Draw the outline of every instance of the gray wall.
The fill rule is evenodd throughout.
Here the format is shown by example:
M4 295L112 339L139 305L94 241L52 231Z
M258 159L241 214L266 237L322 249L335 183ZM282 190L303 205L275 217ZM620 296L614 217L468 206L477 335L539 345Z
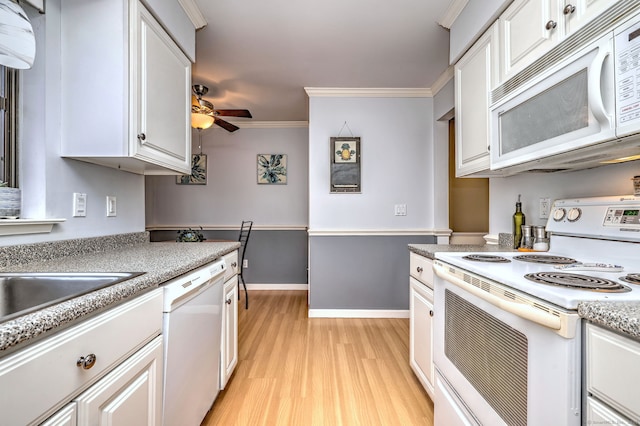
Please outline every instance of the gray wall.
M311 309L356 309L407 310L409 306L409 257L408 244L427 244L435 242L435 237L431 236L319 236L310 238L310 291Z
M355 96L322 97L310 97L309 148L309 233L309 285L311 309L409 310L408 285L409 257L407 243L435 242L435 238L428 234L436 232L436 211L443 206L435 205L436 194L440 189L436 184L434 133L433 99L429 97L361 97ZM338 135L345 120L354 136L361 136L362 194L329 194L330 137ZM407 216L394 216L394 204L407 204ZM344 136L350 136L350 132L345 130Z
M252 230L247 245L245 257L248 261L248 268L243 269L243 276L247 284L307 284L307 276L308 243L306 230ZM238 230L230 230L208 231L201 231L207 240L238 240ZM171 230L151 232L151 241L174 241L177 236L177 231ZM188 244L199 244L197 243L184 243Z
M272 126L264 128L243 128L231 134L218 127L202 133L202 152L208 156L207 185L176 185L176 177L160 176L146 176L146 219L148 229L152 230L152 240L175 240L177 230L189 228L198 229L203 228L205 236L210 239L237 239L241 220L254 220L254 225L246 251L250 267L243 271L246 283L256 284L307 284L308 163L308 128L304 127L276 127ZM279 154L288 154L288 183L284 185L257 185L257 154ZM193 133L194 152L198 152L198 133Z

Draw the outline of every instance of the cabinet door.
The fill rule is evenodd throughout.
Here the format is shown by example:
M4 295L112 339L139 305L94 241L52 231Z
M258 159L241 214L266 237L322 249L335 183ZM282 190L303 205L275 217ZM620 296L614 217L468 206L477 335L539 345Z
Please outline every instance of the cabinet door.
M414 279L410 277L410 363L413 370L430 396L434 398L434 381L433 346L432 320L434 314L433 309L433 293L431 290Z
M637 385L640 381L640 343L591 324L587 324L586 333L586 369L587 391L617 411L628 417L635 423L640 423L640 407L637 390Z
M238 362L238 292L238 276L234 277L225 282L223 325L221 352L222 350L221 363L221 381L220 388L224 389Z
M162 373L163 369L162 352L162 335L158 337L144 347L77 398L78 410L78 424L83 425L129 425L150 426L162 424Z
M503 13L498 20L501 51L500 72L499 84L503 83L550 49L557 43L563 30L564 21L559 21L558 11L555 6L557 0L515 0Z
M149 162L168 167L190 175L191 169L190 87L191 83L191 64L188 59L144 6L138 2L132 1L131 26L135 31L131 49L132 53L130 72L133 103L131 110L130 141L131 155Z
M40 426L77 426L77 406L75 402L72 402L42 423Z
M566 0L566 4L562 5L563 9L562 12L565 16L566 36L570 35L602 13L608 8L621 0Z
M489 171L490 166L489 147L489 117L490 93L496 73L494 45L494 40L496 29L495 25L486 32L458 62L455 66L455 140L456 176L459 177Z

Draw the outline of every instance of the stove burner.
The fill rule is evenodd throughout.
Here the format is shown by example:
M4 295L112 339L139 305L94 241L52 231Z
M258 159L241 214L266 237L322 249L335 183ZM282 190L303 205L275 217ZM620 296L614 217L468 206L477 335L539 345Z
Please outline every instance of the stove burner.
M618 278L622 281L633 284L636 284L640 285L640 273L630 273L623 277Z
M603 278L574 274L555 272L542 272L538 273L525 274L525 278L537 283L551 285L561 286L570 288L604 292L627 292L631 290L628 287L610 280Z
M531 254L529 255L522 255L514 256L514 260L515 259L527 262L547 264L554 264L558 265L563 264L570 264L577 263L577 261L573 259L565 257L559 256L548 255L536 254Z
M476 254L467 255L462 257L464 259L474 261L483 262L502 263L506 263L510 262L510 260L501 256L492 255Z

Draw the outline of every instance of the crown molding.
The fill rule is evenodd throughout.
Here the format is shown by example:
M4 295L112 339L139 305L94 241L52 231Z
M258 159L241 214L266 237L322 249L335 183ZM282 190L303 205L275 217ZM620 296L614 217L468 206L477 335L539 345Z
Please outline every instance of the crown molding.
M431 87L431 90L434 97L454 76L454 67L455 66L451 65L441 74Z
M225 116L224 120L241 128L253 129L288 128L308 128L308 121L243 121L228 119Z
M204 27L208 24L202 13L197 5L195 0L178 0L183 9L193 24L196 30Z
M309 97L405 97L409 98L416 97L432 97L432 91L428 88L333 88L311 87L305 87L304 89Z
M451 0L448 8L447 9L437 22L440 25L449 30L453 24L467 4L469 0Z

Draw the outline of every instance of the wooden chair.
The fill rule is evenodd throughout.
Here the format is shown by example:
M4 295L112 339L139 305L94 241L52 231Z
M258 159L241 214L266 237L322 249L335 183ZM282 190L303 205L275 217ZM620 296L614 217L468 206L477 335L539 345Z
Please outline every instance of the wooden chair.
M240 283L241 281L245 292L245 309L248 309L248 296L247 289L245 281L243 277L243 267L246 250L247 245L251 231L253 223L252 221L242 221L238 240L241 244L239 250L240 260L239 258L238 287L238 299L240 299Z

